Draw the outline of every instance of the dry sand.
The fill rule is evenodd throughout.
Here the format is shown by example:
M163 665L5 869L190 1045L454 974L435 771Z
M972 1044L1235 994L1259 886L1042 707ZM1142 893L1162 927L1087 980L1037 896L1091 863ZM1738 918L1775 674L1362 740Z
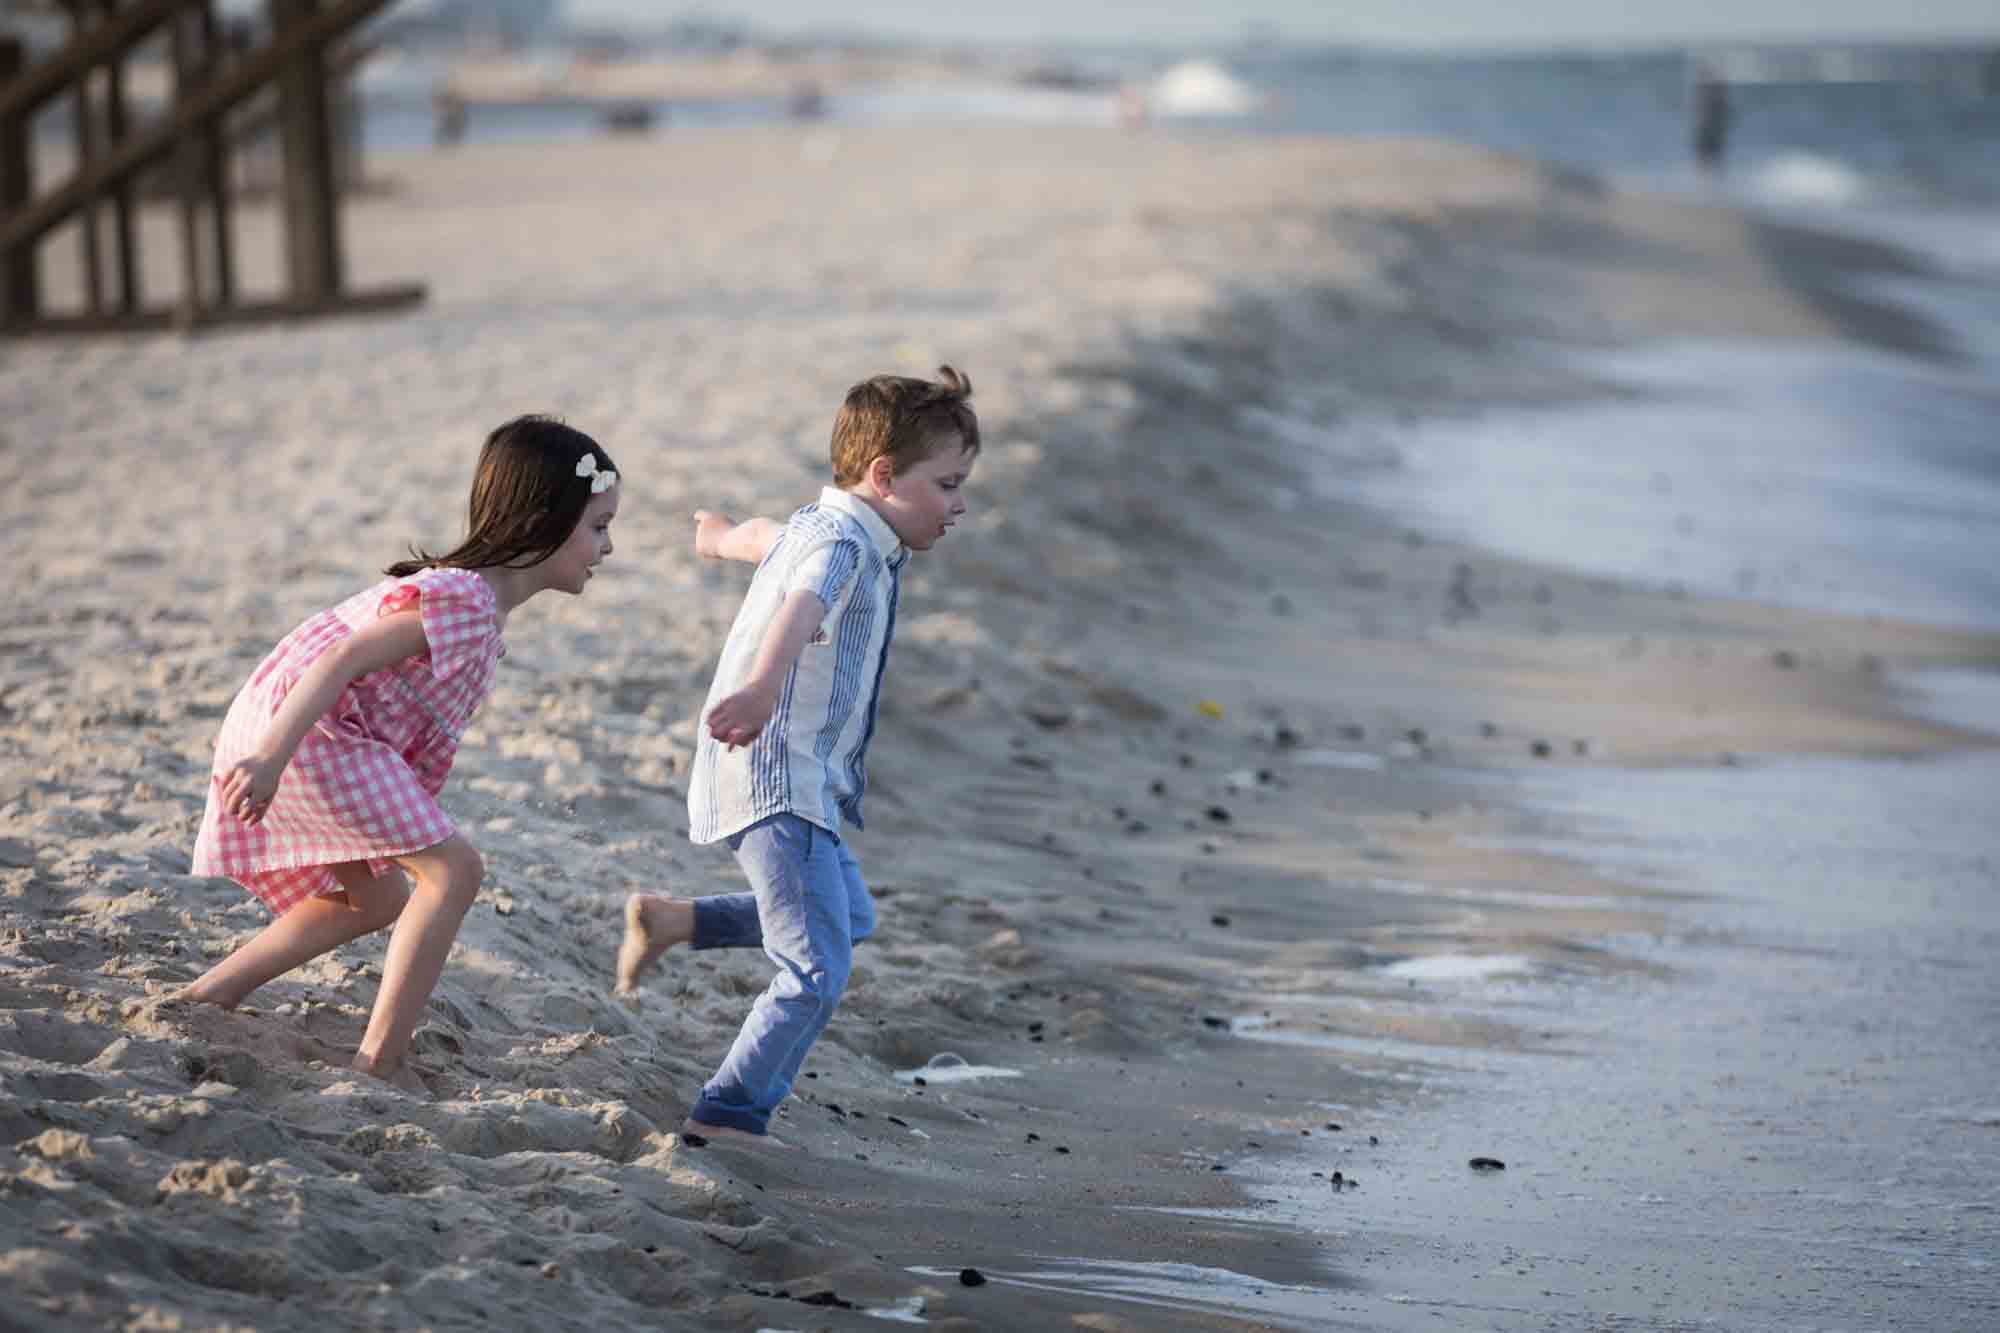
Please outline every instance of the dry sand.
M1560 863L1477 846L1508 815L1493 786L1455 787L1438 764L1709 762L1776 750L1913 753L1966 739L1894 712L1888 669L2000 656L1993 639L1627 588L1454 549L1317 494L1296 452L1258 430L1260 406L1429 411L1593 393L1546 348L1679 332L1870 338L1923 351L1925 333L1840 293L1835 275L1894 257L1600 189L1508 158L1423 142L1172 141L1085 132L776 129L538 149L491 147L380 160L393 185L348 210L356 282L423 279L432 299L413 314L204 335L0 345L0 468L17 571L0 630L0 1273L10 1294L0 1326L879 1328L856 1306L914 1310L940 1328L1231 1327L1228 1314L953 1280L959 1267L1020 1268L1028 1255L1186 1262L1309 1287L1322 1241L1176 1211L1241 1201L1229 1166L1325 1128L1327 1101L1392 1117L1377 1061L1232 1040L1211 1022L1277 995L1326 996L1334 1030L1420 1042L1531 1044L1534 1034L1352 1004L1383 986L1372 965L1427 952L1525 952L1581 969L1622 966L1599 940L1646 924L1658 902ZM445 801L490 868L417 1043L431 1101L344 1073L379 974L380 940L351 945L224 1013L149 1005L263 924L262 909L236 886L185 875L217 723L251 666L295 621L366 583L409 542L449 542L482 432L520 410L556 410L606 443L627 481L614 558L583 599L538 601L513 621L499 685L464 747ZM858 851L885 910L843 1005L778 1126L800 1154L686 1145L673 1130L769 972L761 956L671 953L634 1011L609 996L624 894L737 888L727 855L686 844L683 782L694 716L745 578L692 556L695 505L782 514L818 488L833 405L855 378L947 361L971 372L988 438L966 525L912 569ZM921 1088L893 1077L946 1050L1019 1078ZM271 282L270 215L252 214L241 245L252 285ZM74 295L71 237L49 248L50 290ZM1452 614L1468 577L1481 614Z

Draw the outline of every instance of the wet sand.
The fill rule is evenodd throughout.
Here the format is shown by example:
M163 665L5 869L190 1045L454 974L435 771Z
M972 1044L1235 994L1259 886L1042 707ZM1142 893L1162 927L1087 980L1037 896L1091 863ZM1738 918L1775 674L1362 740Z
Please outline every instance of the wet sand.
M1414 142L1176 142L1079 131L771 131L382 159L398 186L349 209L357 281L426 280L433 300L415 314L206 336L0 346L10 526L25 553L1 624L0 1272L37 1317L97 1327L153 1317L246 1324L879 1327L864 1306L963 1328L1311 1326L1314 1296L1343 1282L1320 1234L1229 1218L1292 1145L1393 1130L1411 1048L1534 1049L1538 1029L1422 1004L1371 1004L1397 961L1498 954L1596 976L1652 967L1605 942L1658 924L1678 894L1495 841L1511 817L1507 785L1460 772L1726 761L1766 753L1917 754L1975 743L1973 732L1897 710L1893 671L2000 659L1992 636L1683 596L1459 550L1326 493L1327 472L1265 426L1278 405L1336 429L1349 412L1425 414L1480 403L1553 403L1602 391L1551 350L1696 331L1923 346L1898 317L1835 294L1848 267L1891 262L1703 209L1629 198L1487 153ZM445 801L490 868L418 1042L432 1101L357 1082L342 1070L379 975L380 941L351 946L224 1014L147 1006L263 923L247 894L185 874L215 727L235 687L292 623L368 581L409 542L449 541L478 439L500 418L557 410L606 444L628 482L615 556L583 599L532 605L512 623L500 683L463 750ZM884 920L778 1128L801 1154L686 1144L673 1130L769 971L760 957L670 954L635 1012L609 996L624 893L735 889L727 856L686 845L682 792L695 708L745 580L688 549L694 506L783 513L818 487L832 408L849 382L880 369L922 374L944 359L971 372L987 437L969 523L911 571L858 848ZM958 1283L962 1267L1025 1275L1049 1259L1194 1264L1209 1299L1137 1305L1111 1289ZM1305 1043L1243 1041L1271 996L1340 998ZM920 1086L897 1078L945 1051L1020 1076ZM250 284L269 280L268 215L242 245Z

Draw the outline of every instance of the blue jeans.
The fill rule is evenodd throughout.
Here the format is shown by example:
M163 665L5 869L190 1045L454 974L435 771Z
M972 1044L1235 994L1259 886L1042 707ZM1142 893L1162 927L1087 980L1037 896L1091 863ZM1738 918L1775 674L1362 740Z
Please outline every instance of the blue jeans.
M780 969L765 992L756 1000L727 1056L688 1114L694 1122L765 1134L772 1114L791 1089L807 1053L832 1016L848 980L853 945L873 932L876 911L855 859L837 836L797 816L779 813L727 840L754 891L694 899L693 949L761 947Z

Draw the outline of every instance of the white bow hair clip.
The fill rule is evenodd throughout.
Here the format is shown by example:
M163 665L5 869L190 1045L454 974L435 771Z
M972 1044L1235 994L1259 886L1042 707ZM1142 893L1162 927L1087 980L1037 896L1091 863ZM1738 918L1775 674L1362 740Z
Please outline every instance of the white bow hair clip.
M586 453L578 460L575 469L575 475L580 478L591 478L591 494L603 493L618 482L618 475L615 470L607 469L600 472L594 454Z

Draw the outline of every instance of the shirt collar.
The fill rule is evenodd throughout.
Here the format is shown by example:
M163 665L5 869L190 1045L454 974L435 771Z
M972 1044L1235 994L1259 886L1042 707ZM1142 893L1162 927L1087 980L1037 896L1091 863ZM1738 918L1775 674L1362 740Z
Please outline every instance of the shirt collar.
M883 558L892 565L898 565L905 553L899 539L884 519L864 500L842 489L829 486L823 488L819 498L820 506L835 509L856 519L870 536Z

